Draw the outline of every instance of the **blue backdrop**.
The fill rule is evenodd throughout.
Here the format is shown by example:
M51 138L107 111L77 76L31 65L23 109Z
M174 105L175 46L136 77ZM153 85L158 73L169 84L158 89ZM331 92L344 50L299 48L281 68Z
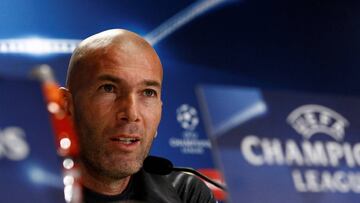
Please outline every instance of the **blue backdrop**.
M283 0L274 0L182 1L130 1L126 0L120 1L110 0L105 2L98 0L89 1L81 0L73 1L15 0L1 0L0 8L0 78L26 80L31 69L40 64L48 64L52 67L59 82L64 85L66 69L72 48L80 40L92 34L111 28L123 28L131 30L151 39L164 65L163 119L159 129L159 135L153 145L152 154L169 157L177 165L199 168L213 168L214 164L199 107L195 94L195 90L198 84L211 84L240 85L299 91L334 93L341 95L359 95L360 91L358 83L360 77L359 62L360 47L359 42L360 30L358 23L360 5L355 2L308 0L287 1ZM43 125L47 125L49 120L45 119ZM29 125L36 120L29 119Z

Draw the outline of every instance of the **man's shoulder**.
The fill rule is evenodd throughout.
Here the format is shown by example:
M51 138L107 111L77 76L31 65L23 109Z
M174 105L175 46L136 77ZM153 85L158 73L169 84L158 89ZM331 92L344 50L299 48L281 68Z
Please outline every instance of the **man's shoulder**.
M197 177L193 175L187 173L174 171L167 175L159 175L153 174L142 170L137 174L143 177L141 178L148 189L157 194L155 195L163 196L167 198L177 199L178 197L181 202L192 203L215 203L216 201L211 190L207 187L205 183ZM177 202L176 200L171 202Z
M203 181L196 176L193 175L188 173L175 171L170 173L170 174L165 176L168 181L174 188L180 197L184 202L203 202L208 203L216 202L215 200L212 192Z

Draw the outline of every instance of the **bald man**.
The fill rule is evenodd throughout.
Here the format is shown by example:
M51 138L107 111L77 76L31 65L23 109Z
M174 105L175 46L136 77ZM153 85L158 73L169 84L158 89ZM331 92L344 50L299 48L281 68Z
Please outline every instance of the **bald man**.
M161 93L163 73L161 62L154 49L142 38L136 34L126 30L116 29L102 32L92 36L81 42L72 55L69 65L66 86L62 89L65 99L65 108L72 119L79 138L80 154L80 168L82 175L82 182L84 189L84 202L117 202L128 201L161 203L162 202L174 203L179 202L215 202L211 192L204 183L193 176L178 172L174 172L166 176L156 175L145 172L142 168L143 161L148 155L160 121L162 109Z

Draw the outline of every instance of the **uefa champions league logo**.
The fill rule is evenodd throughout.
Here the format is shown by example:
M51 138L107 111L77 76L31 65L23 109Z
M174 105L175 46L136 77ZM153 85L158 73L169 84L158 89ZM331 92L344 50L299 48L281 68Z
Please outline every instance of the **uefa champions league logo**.
M192 131L193 130L196 128L199 123L199 119L198 117L197 110L193 107L187 104L184 104L177 108L176 113L177 111L177 120L180 124L183 129Z
M349 126L349 122L342 116L338 113L326 107L319 105L309 104L311 105L305 105L298 108L291 112L287 118L287 122L300 134L306 139L310 139L314 135L319 133L323 133L328 135L335 139L335 140L340 141L344 139L345 133L345 127Z
M297 192L308 193L356 193L360 194L360 172L356 170L360 165L360 142L350 142L345 140L345 128L350 125L348 120L338 113L331 109L320 105L313 104L309 104L298 107L288 114L287 121L295 131L302 135L303 140L293 139L289 136L286 137L274 135L259 136L250 133L244 136L240 143L240 149L243 156L247 163L255 167L270 166L286 166L290 168L290 176L293 181L294 188ZM321 139L310 139L322 134L330 137L335 140Z
M176 109L176 118L178 122L183 130L182 135L181 133L181 138L175 137L171 137L169 140L169 145L174 148L179 148L182 153L187 154L203 154L205 149L211 147L210 141L207 139L200 139L198 134L195 130L199 123L199 119L198 114L196 108L187 104L183 104Z

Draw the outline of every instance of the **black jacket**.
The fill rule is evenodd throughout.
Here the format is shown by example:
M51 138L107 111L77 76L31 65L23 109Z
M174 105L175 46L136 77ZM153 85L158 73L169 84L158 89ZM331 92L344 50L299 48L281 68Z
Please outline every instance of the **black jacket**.
M210 189L200 180L195 176L180 172L173 172L166 176L150 174L141 169L139 172L133 175L128 186L123 193L115 196L107 196L95 193L85 188L84 191L84 202L89 203L115 203L120 202L137 203L141 202L152 203L214 203L216 202Z

